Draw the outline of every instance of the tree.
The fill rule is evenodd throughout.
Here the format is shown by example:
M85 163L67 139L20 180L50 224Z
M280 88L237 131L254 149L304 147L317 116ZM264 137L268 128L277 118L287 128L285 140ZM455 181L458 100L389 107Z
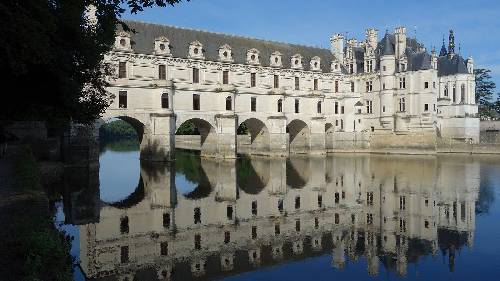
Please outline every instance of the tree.
M476 102L479 107L479 114L481 118L492 118L494 115L496 104L500 102L493 102L492 100L496 86L494 82L491 79L491 70L485 69L475 69L474 72L476 85L475 89L476 95Z
M90 124L102 114L110 103L110 98L105 90L107 85L105 77L111 73L111 69L102 63L104 54L111 50L114 41L116 27L121 24L125 30L130 30L120 19L128 7L131 13L137 13L146 8L156 6L163 7L179 3L182 0L2 0L0 4L0 17L2 21L0 32L4 40L0 40L0 73L2 77L4 92L0 106L0 124L5 124L6 120L14 121L21 120L41 120L49 122L64 122L72 121ZM94 26L86 15L86 10L90 5L94 6L97 21Z

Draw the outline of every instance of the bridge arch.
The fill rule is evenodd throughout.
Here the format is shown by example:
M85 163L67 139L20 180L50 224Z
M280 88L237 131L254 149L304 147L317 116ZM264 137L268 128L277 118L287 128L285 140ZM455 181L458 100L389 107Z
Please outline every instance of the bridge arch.
M238 120L238 127L237 131L240 132L242 128L246 128L249 131L245 134L238 133L237 140L237 149L238 153L251 154L267 154L270 150L270 135L268 127L266 123L258 118L251 117L244 119Z
M176 122L176 129L175 134L177 139L180 135L184 135L184 141L185 148L198 150L199 148L201 156L205 156L210 157L217 155L218 135L217 130L215 125L208 120L201 117L187 117L183 118L179 118ZM190 136L186 137L182 131L178 130L185 124L191 123L196 129ZM182 145L177 145L181 148L183 148Z
M288 134L289 146L290 153L308 153L310 149L310 137L311 139L310 129L308 125L305 121L298 119L294 119L289 121L287 125L286 130Z

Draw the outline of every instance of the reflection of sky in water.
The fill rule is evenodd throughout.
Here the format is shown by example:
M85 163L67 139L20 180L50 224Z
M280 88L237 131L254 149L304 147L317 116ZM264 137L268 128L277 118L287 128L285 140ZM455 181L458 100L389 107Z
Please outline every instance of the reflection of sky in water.
M139 182L140 172L139 151L125 152L118 152L107 150L100 157L100 168L99 172L100 188L100 197L103 202L115 202L124 199L129 195L134 192Z
M185 195L195 190L198 184L194 182L188 180L184 174L180 172L177 172L175 178L175 183L178 194Z

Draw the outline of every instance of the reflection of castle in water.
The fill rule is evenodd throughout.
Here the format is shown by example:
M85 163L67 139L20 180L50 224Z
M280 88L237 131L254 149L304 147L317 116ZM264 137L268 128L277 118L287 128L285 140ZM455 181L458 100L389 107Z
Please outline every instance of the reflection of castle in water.
M112 275L121 280L131 280L137 275L164 280L187 280L196 278L219 277L278 263L318 255L331 254L333 267L341 269L348 260L354 262L361 256L366 257L369 275L377 275L381 265L402 275L406 274L408 263L415 263L421 255L435 255L439 249L447 255L449 266L453 269L455 252L464 245L472 246L475 223L475 206L479 185L479 164L465 158L372 156L356 156L318 158L267 159L241 159L243 163L197 160L202 172L197 174L200 185L193 191L184 195L176 192L173 169L168 167L142 168L140 186L128 199L114 204L94 203L100 210L98 222L80 225L80 253L81 267L88 278L99 278ZM78 217L77 212L88 214L86 209L72 210L70 206L66 211L68 217Z

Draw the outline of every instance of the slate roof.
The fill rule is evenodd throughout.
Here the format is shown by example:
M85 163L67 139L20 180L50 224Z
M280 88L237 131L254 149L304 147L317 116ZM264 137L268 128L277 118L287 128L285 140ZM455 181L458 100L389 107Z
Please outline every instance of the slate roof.
M447 76L457 74L466 74L468 73L467 66L465 61L460 55L456 54L451 57L451 58L447 56L442 56L438 58L438 76Z
M321 61L321 68L323 72L330 72L330 66L331 62L334 58L333 54L328 49L277 42L231 35L176 27L163 25L153 24L135 21L124 21L128 26L136 32L131 34L131 44L134 52L144 54L153 54L154 40L160 36L164 36L170 40L171 53L174 57L187 58L188 54L189 44L195 41L199 41L203 46L204 55L206 60L213 61L219 61L219 56L218 51L221 45L227 44L231 47L233 59L235 63L246 64L246 54L249 49L256 48L259 52L261 66L270 66L270 57L273 52L278 51L282 54L282 63L284 68L291 68L291 57L296 54L302 55L303 70L310 70L310 59L316 56L320 57Z

